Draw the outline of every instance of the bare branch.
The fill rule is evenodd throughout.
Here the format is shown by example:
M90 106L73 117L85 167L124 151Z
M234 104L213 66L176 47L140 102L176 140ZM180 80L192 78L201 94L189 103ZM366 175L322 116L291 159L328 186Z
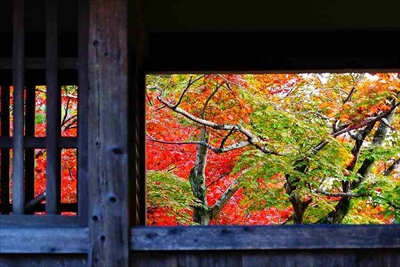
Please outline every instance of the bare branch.
M183 91L178 101L174 107L174 109L178 107L180 104L185 94L192 85L199 80L205 76L203 75L200 76L196 78L197 79L192 80L193 77L191 75L185 89Z
M355 83L351 89L347 96L343 101L343 105L344 104L349 101L351 100L351 98L353 95L355 91L357 84L361 81L364 76L364 74L361 74L358 80L356 81L355 82Z
M225 136L221 142L220 147L221 149L223 147L226 141L229 137L235 130L233 127L232 130L228 133L229 134Z
M202 118L205 119L205 111L207 107L208 104L212 98L222 86L222 84L217 84L215 89L214 90L207 99L203 107L201 114Z
M203 141L190 141L178 142L174 142L159 140L147 134L148 137L151 141L165 144L178 145L186 145L184 144L193 145L201 145L206 147L214 152L218 154L233 150L242 148L248 145L250 145L250 141L242 141L226 147L218 147L220 148L215 147L208 143Z
M243 178L241 177L240 177L232 183L229 187L215 204L210 208L211 212L211 218L214 218L222 209L233 195L240 187L240 183Z
M371 123L374 123L380 120L389 114L400 105L400 103L396 103L398 104L393 105L389 111L384 112L378 116L370 118L371 119L367 120L359 125L357 125L357 128L361 128ZM355 129L355 127L351 125L344 125L340 128L344 128L342 129L331 133L332 136L335 137L348 132Z
M24 207L25 211L29 211L33 209L36 205L40 204L42 201L46 199L46 192L43 192L43 193L39 195L35 198L26 203Z
M240 142L240 147L250 144L252 145L264 153L269 154L282 155L277 152L269 150L266 146L266 142L257 137L257 136L247 129L240 125L219 124L203 119L199 118L180 108L173 105L167 101L160 95L156 98L172 110L201 125L215 129L219 130L230 131L233 129L241 133L247 137L248 141L244 141ZM210 146L209 148L213 150ZM218 148L217 151L220 151ZM220 153L222 152L215 152Z
M73 115L75 116L72 116L66 120L65 125L63 125L64 130L75 128L77 127L73 125L77 122L77 115Z
M70 99L71 98L67 97L67 101L66 105L64 109L64 114L61 125L64 125L66 119L68 115L68 109L70 101Z
M208 188L214 184L215 184L226 177L227 175L228 174L223 174L221 175L220 176L220 177L206 185L207 187Z
M400 158L399 158L396 160L385 170L384 175L385 176L389 176L396 168L396 167L400 165Z
M314 191L316 192L323 195L333 197L366 197L371 195L366 193L364 194L360 194L348 192L338 192L336 193L326 192L318 189Z

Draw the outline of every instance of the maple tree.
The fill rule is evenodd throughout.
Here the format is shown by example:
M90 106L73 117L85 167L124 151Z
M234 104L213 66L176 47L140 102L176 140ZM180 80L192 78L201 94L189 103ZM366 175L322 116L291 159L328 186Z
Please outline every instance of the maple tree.
M61 149L61 203L76 203L77 199L77 153L76 149ZM63 86L61 89L61 113L62 117L60 123L62 137L77 137L78 118L77 116L78 106L78 91L76 86ZM46 86L35 86L35 120L34 137L46 137ZM35 165L34 168L34 197L37 197L45 192L46 188L46 149L35 149L34 156ZM13 133L13 87L10 87L10 137ZM10 189L12 189L12 167L10 170ZM71 212L62 212L66 215L74 215L77 213ZM12 149L10 152L10 166L12 166ZM12 190L10 190L10 202L12 199ZM26 101L26 91L24 97ZM36 213L40 215L45 213Z
M188 182L197 203L186 207L193 210L186 215L193 217L195 223L206 224L330 223L386 223L399 221L399 178L398 169L400 153L398 129L399 125L398 111L399 81L398 74L337 73L328 74L202 75L154 75L148 77L147 88L147 169L172 173ZM171 212L167 225L177 224ZM268 216L274 211L279 211L277 216ZM175 209L181 215L185 209ZM170 201L177 196L171 193ZM152 205L152 213L158 209ZM148 185L154 182L149 178ZM152 219L151 224L159 223Z

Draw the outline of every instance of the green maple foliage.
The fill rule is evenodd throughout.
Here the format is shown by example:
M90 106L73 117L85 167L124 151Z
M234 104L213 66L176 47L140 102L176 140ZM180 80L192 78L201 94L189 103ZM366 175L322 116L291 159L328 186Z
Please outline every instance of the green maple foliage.
M400 151L398 130L399 126L398 100L400 89L398 74L392 73L377 74L359 73L316 74L200 75L154 75L148 77L147 90L147 132L151 137L147 143L148 170L169 171L184 179L188 179L189 172L195 163L196 146L199 142L200 129L206 125L208 136L210 153L207 159L206 180L208 202L216 203L235 181L240 182L240 187L217 216L213 219L212 224L253 224L292 223L322 223L394 223L399 221L399 165ZM218 187L214 188L212 179L223 170L227 174L219 176ZM155 158L166 160L170 167L165 170ZM280 211L280 216L270 221L272 211ZM247 143L237 149L224 151L242 142ZM263 212L265 217L254 216ZM212 165L215 160L221 164ZM230 168L224 169L227 164Z

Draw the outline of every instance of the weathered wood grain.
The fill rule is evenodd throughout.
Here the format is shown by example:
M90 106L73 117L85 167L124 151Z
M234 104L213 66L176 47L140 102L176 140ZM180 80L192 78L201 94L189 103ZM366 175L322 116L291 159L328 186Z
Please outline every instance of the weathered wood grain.
M78 216L71 216L51 215L43 216L21 215L0 215L0 228L10 226L16 227L19 226L23 227L26 226L42 226L46 227L46 226L50 227L59 226L59 227L66 226L78 226ZM14 230L18 232L18 229Z
M322 266L327 267L339 266L354 267L397 267L400 260L400 254L398 249L356 249L352 250L336 249L327 249L325 250L264 250L242 251L173 251L161 253L162 252L133 252L131 266L140 267L156 266L181 267L248 267L301 267L305 266L310 267L318 267Z
M78 95L79 99L78 106L78 214L81 226L83 227L88 225L88 207L89 203L88 194L88 126L88 95L89 91L88 74L88 48L89 36L88 38L89 30L89 4L87 0L78 2L78 21L79 19L78 28L78 58L79 62L78 77Z
M129 266L136 267L144 266L149 267L159 267L163 266L174 267L178 266L178 258L176 254L172 253L152 252L154 253L133 253L131 259L132 257L132 261L131 261ZM189 266L191 265L187 265L185 266Z
M146 148L145 141L146 121L144 112L146 103L145 98L145 74L143 70L143 66L145 43L145 31L143 23L143 19L142 8L143 0L129 1L131 15L131 19L128 20L128 26L130 31L128 39L129 43L129 51L133 51L130 57L130 72L134 78L129 81L133 86L132 90L129 89L128 96L131 101L128 120L133 123L129 123L129 143L131 144L130 151L130 166L134 166L130 169L131 173L131 177L135 177L131 188L132 192L131 196L132 208L135 211L130 214L131 225L138 226L146 225L146 175L145 152Z
M13 81L14 89L13 118L14 122L13 133L13 175L12 173L13 185L12 193L13 211L14 214L24 214L24 131L24 78L25 74L24 57L25 57L24 52L25 48L24 43L25 38L24 21L24 0L14 0L14 20L13 29L14 33L13 38Z
M47 99L46 106L46 151L47 155L46 174L46 214L60 214L61 190L61 151L58 147L58 140L61 135L61 127L60 123L61 113L61 88L58 79L58 42L57 38L58 34L57 25L58 16L57 1L51 0L46 0L46 88L46 95Z
M400 225L361 225L357 226L343 225L338 226L324 225L311 225L307 226L260 226L246 227L236 226L226 227L222 226L204 227L136 227L131 230L131 238L132 250L138 251L153 250L161 251L176 250L220 250L273 249L298 249L355 248L400 248Z
M87 253L89 244L89 232L87 228L67 227L62 228L40 227L17 227L19 228L3 226L0 229L0 254L11 253L65 253Z
M89 164L89 223L91 243L88 258L88 266L129 266L129 210L128 139L128 97L128 51L128 0L90 0L89 57L89 140L88 152Z
M46 208L44 203L39 203L46 199L45 198L45 192L39 195L35 198L25 203L25 211L36 212L45 212ZM77 212L78 210L77 205L78 207L77 203L60 203L60 208L62 212ZM12 204L8 204L6 203L1 207L5 209L5 213L13 211L12 210ZM28 213L26 214L30 214L32 213ZM57 216L59 215L54 215Z
M0 267L21 267L25 266L34 267L87 267L86 262L87 263L85 254L73 254L69 255L63 254L64 255L46 254L32 254L27 254L22 257L18 254L0 254Z
M24 147L27 148L46 148L46 138L44 137L39 137L25 136L24 139ZM78 146L78 139L74 137L61 137L63 138L59 138L57 146L59 147L57 148L77 148ZM11 137L1 137L0 140L0 147L2 148L6 148L8 149L13 147L13 141Z

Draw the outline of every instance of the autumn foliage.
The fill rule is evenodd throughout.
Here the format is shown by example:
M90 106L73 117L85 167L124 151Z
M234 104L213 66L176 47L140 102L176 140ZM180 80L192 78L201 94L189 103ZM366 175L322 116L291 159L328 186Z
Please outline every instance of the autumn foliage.
M185 188L188 202L182 207L183 201L174 190L166 191L158 195L159 199L148 197L148 225L161 225L192 224L193 208L198 204L191 194L189 180L191 170L196 166L196 152L199 145L206 145L200 137L202 129L207 131L207 145L209 152L206 160L205 179L207 203L209 209L224 196L235 183L240 184L223 208L212 220L211 224L249 225L264 224L307 223L391 223L399 221L399 162L400 154L398 97L400 93L400 83L398 73L364 73L328 74L319 74L189 75L147 75L146 115L147 137L146 150L147 170L180 181ZM152 196L154 190L159 190L169 182L157 180L157 188L151 176L147 181L148 193ZM168 198L168 207L161 203ZM350 207L343 211L342 206Z
M77 199L77 153L76 149L61 149L61 203L76 203ZM60 124L62 137L77 137L77 122L78 94L76 86L63 86L61 89L61 116ZM35 107L35 115L34 137L46 137L46 86L36 86L34 103ZM34 196L36 197L46 191L46 149L35 149L34 154ZM10 87L10 136L13 136L13 87ZM12 166L12 151L10 152L10 166ZM10 189L12 189L12 178L10 180ZM73 215L76 213L62 213L68 215ZM10 190L10 201L12 197L12 190ZM10 177L12 177L12 168L10 170ZM25 101L27 93L24 91ZM5 135L7 133L1 133Z

